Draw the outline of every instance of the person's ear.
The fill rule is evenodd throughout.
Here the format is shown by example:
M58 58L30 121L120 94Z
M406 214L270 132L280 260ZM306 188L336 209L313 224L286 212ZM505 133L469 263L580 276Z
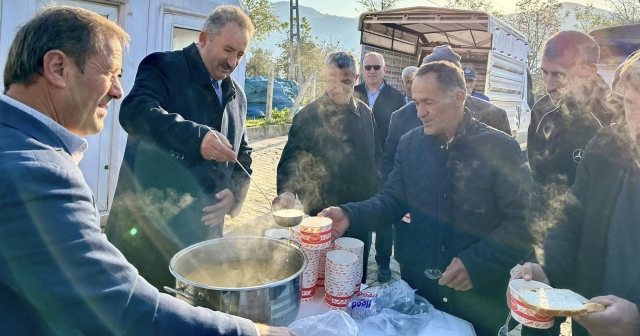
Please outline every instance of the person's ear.
M43 76L47 81L50 84L56 88L63 89L67 86L68 74L69 69L76 66L75 62L68 58L65 53L60 50L55 49L47 52L43 58Z
M355 77L354 86L357 85L359 77L359 74L356 74Z
M203 31L201 31L199 35L198 43L200 47L204 47L209 41L209 34Z
M457 90L454 95L454 99L457 105L464 105L464 104L466 97L466 91L458 90Z

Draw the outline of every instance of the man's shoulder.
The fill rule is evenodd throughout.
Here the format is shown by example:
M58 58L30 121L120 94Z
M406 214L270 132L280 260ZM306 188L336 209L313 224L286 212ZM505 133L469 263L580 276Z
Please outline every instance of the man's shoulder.
M490 101L489 97L485 95L479 93L475 91L474 91L472 95L471 96L488 102Z
M160 66L174 65L180 62L185 62L186 66L186 60L185 55L183 50L176 50L174 51L162 51L154 52L144 57L141 64L152 65L159 67Z
M467 96L466 102L468 107L472 112L476 113L503 112L506 114L506 110L488 101L472 96Z
M535 102L534 106L532 108L532 112L537 113L544 113L549 112L556 108L556 107L551 98L550 95L547 94Z
M405 147L407 146L414 141L426 136L424 133L424 128L421 126L416 126L416 127L412 129L400 137L399 143L399 147Z
M482 122L475 120L474 125L467 135L467 140L474 145L486 148L490 147L499 150L507 148L516 148L520 150L519 144L517 142L514 138Z

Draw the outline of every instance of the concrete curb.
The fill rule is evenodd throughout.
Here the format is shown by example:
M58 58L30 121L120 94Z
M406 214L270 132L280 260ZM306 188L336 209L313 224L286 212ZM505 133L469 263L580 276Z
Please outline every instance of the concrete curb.
M291 124L283 124L279 125L273 125L267 126L251 127L247 128L247 134L249 142L264 139L288 135Z

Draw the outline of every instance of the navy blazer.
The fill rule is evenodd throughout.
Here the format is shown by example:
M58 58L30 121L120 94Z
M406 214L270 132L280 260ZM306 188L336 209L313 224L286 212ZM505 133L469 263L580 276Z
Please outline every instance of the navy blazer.
M172 256L182 248L208 239L219 238L222 234L222 225L207 226L200 220L205 214L202 209L218 202L214 195L221 190L230 189L238 201L229 214L233 216L239 212L249 186L248 176L234 162L217 162L205 160L200 153L201 144L210 127L218 130L227 137L237 155L239 162L251 173L251 159L245 130L246 108L246 97L240 85L229 77L222 81L222 106L213 85L196 45L192 44L182 50L152 53L142 60L132 89L122 103L119 118L122 126L129 134L115 194L106 229L108 238L140 272L145 278L159 289L175 285L175 278L169 273L168 265ZM138 234L131 235L132 230Z
M0 305L0 335L7 335L256 335L256 328L250 321L202 308L193 307L166 294L161 294L138 275L137 271L101 233L99 217L94 198L78 167L60 138L40 121L4 102L0 102L0 167L2 173L0 201Z
M532 194L532 178L515 139L475 120L468 111L453 140L448 144L438 137L426 135L422 128L415 128L400 139L393 169L383 189L375 196L363 202L341 205L348 213L351 223L351 232L378 231L398 221L407 213L411 213L411 224L402 222L395 225L396 242L394 255L401 265L422 270L432 268L444 271L454 257L458 257L466 268L474 286L470 291L458 292L421 275L419 282L407 282L437 308L466 319L489 307L499 307L489 324L492 327L500 324L507 309L503 296L509 276L509 271L532 247L533 237L529 228L529 210ZM443 297L448 298L448 304L443 304Z

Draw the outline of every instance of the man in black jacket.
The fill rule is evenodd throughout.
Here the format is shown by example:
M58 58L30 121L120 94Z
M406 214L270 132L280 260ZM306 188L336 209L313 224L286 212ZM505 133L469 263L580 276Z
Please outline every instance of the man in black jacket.
M597 75L597 65L601 49L590 35L575 31L563 31L553 36L545 43L541 66L544 80L548 94L542 98L534 105L528 132L527 152L534 180L543 202L542 210L558 204L552 201L557 197L561 197L573 183L576 175L576 169L583 155L587 143L602 127L607 127L618 118L621 110L621 100L619 95L612 92L605 81Z
M476 120L464 106L466 94L462 70L451 62L428 62L418 70L412 86L412 96L418 107L418 115L424 124L402 136L397 151L394 168L383 189L375 196L363 202L345 204L323 210L322 215L332 219L334 237L338 237L347 229L357 232L365 232L379 229L397 221L409 211L412 223L396 223L396 257L401 266L401 277L437 308L471 322L479 336L496 335L508 312L503 292L508 280L509 269L525 255L533 240L527 222L532 186L531 176L515 139ZM436 269L444 273L439 280L431 280L424 275L425 269Z
M381 153L377 127L373 114L367 105L353 97L353 88L357 78L357 61L351 52L334 52L327 56L322 77L327 85L326 94L306 106L294 117L287 141L278 165L277 178L278 197L274 201L274 205L281 204L289 208L293 206L294 195L297 194L304 207L306 214L315 215L331 204L365 200L376 194L380 188L380 179L379 168ZM365 283L371 233L365 232L349 236L362 240L365 246L362 284Z
M575 181L568 193L557 221L544 240L544 264L527 263L515 277L541 281L558 288L569 288L586 297L595 297L591 301L605 305L606 311L573 318L593 336L610 335L640 335L640 293L637 288L640 281L640 265L637 258L640 253L640 220L637 214L640 204L640 84L640 55L635 55L623 67L620 74L620 84L624 97L624 119L621 124L601 129L594 138L589 141L577 169ZM574 325L574 336L586 335L586 331Z
M234 163L236 159L250 171L251 158L245 130L246 98L241 86L229 76L241 61L253 32L253 24L240 8L232 6L220 6L206 20L198 42L178 51L152 53L141 62L133 88L123 102L120 112L120 123L128 133L128 139L113 206L109 218L106 231L108 237L151 284L162 290L163 286L174 286L175 280L168 269L170 258L182 248L207 239L217 238L222 235L224 215L237 215L248 188L248 176Z
M391 114L406 104L405 99L401 92L387 84L384 78L387 69L385 63L384 57L380 54L376 52L369 52L364 56L362 70L365 83L355 86L355 96L367 104L372 109L377 124L381 147L384 151L386 141L388 134ZM390 259L392 252L393 235L392 226L377 232L375 242L376 250L376 254L375 258L378 266L378 279L381 283L391 281Z

